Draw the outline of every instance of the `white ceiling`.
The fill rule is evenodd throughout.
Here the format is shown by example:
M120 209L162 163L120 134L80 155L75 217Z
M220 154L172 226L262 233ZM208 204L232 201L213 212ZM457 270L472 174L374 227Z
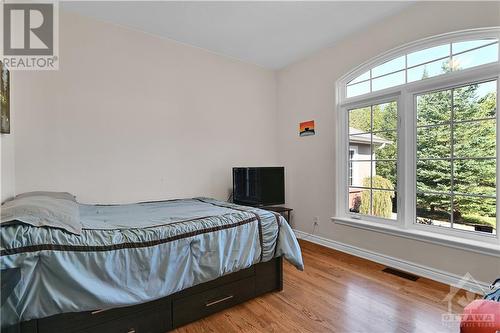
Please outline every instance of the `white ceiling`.
M362 2L356 1L342 2L195 2L131 1L112 1L98 2L78 1L62 3L62 9L83 15L129 27L215 52L272 69L279 69L337 41L350 34L399 11L412 3L408 2Z

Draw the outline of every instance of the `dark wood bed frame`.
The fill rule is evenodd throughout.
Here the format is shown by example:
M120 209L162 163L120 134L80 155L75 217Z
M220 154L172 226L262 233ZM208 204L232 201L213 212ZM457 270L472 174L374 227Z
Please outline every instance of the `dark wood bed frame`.
M67 313L21 323L17 326L1 331L7 333L121 333L163 333L207 316L271 291L281 291L283 287L283 267L282 258L278 257L268 262L256 264L248 268L187 289L158 300L129 307L73 313Z

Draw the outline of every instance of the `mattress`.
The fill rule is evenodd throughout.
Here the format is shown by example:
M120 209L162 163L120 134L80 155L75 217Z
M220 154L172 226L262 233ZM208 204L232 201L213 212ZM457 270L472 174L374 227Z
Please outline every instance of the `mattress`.
M7 295L2 294L2 325L69 312L77 312L128 306L155 300L193 286L271 259L281 255L299 269L304 269L299 245L288 223L278 214L260 209L236 205L207 198L193 198L167 201L119 205L79 205L81 222L83 227L81 235L72 234L60 229L34 227L24 224L2 226L0 235L1 247L1 267L4 277L9 276L11 281L2 281L2 286L10 285Z

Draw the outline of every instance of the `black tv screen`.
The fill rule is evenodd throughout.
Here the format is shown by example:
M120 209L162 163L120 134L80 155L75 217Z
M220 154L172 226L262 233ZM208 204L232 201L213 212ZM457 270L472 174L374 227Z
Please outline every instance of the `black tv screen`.
M285 203L284 172L284 167L237 167L233 169L233 202L238 204L254 206L261 206L283 204Z

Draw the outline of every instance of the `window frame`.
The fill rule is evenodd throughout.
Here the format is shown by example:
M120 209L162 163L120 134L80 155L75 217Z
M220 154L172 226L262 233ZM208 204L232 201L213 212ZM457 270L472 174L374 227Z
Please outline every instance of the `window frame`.
M392 102L396 102L398 110L397 125L396 131L398 139L397 150L397 155L398 157L396 162L397 176L397 183L394 192L399 193L402 179L400 179L399 171L400 169L400 142L399 140L401 136L399 131L400 117L400 99L398 95L391 95L378 97L375 99L371 99L368 101L363 101L344 105L343 110L347 116L346 117L346 121L344 121L345 132L348 138L349 136L349 130L348 117L349 110L373 106L374 105L382 104ZM395 224L399 219L399 213L401 208L400 204L401 200L397 199L397 209L398 217L396 220L390 219L350 212L347 203L348 203L349 191L347 190L345 194L346 197L345 213L355 219L364 219L375 222L390 224ZM347 147L344 151L346 155L345 159L347 163L347 168L349 168L349 148L350 150L349 140L344 140ZM359 186L352 186L347 183L347 188L353 187L355 188L359 188ZM372 168L371 164L369 168Z
M347 83L372 68L401 55L452 42L468 41L476 39L497 38L500 42L500 27L494 27L455 32L424 39L391 50L357 67L336 82L336 113L337 145L335 146L336 166L337 171L335 175L337 184L334 222L397 235L459 248L466 248L483 253L500 255L500 216L499 197L497 192L497 222L496 235L428 225L421 225L416 222L416 96L428 92L459 87L470 84L497 79L497 111L496 115L497 141L496 167L497 175L496 185L499 186L500 168L499 162L500 140L499 108L500 102L500 46L498 61L462 70L456 71L353 97L346 98ZM378 104L395 100L398 106L397 187L397 220L391 220L349 212L348 199L350 186L348 182L346 171L349 167L349 148L348 113L350 109Z
M407 99L411 99L411 119L416 120L416 100L417 96L425 93L462 87L462 86L472 84L495 80L497 81L497 99L496 126L496 148L497 152L496 157L496 187L498 188L499 182L498 177L500 176L499 167L499 153L500 149L499 144L499 111L499 95L500 88L499 84L500 76L500 67L496 74L490 73L480 73L482 74L468 73L460 80L456 80L453 83L449 82L435 83L431 89L423 87L419 89L410 90L410 95ZM496 206L497 222L496 235L485 233L467 231L453 228L447 229L442 227L430 225L424 225L416 223L416 208L411 211L412 215L408 218L412 221L413 228L421 230L426 230L443 234L450 234L459 237L487 241L500 244L499 232L500 222L499 214L500 210L498 206L499 202L498 192L496 198L497 205ZM407 147L411 153L411 166L416 166L416 158L417 128L414 122L411 127L411 145ZM409 201L416 203L416 168L412 167L410 176L411 178L410 183L413 189L406 194Z

